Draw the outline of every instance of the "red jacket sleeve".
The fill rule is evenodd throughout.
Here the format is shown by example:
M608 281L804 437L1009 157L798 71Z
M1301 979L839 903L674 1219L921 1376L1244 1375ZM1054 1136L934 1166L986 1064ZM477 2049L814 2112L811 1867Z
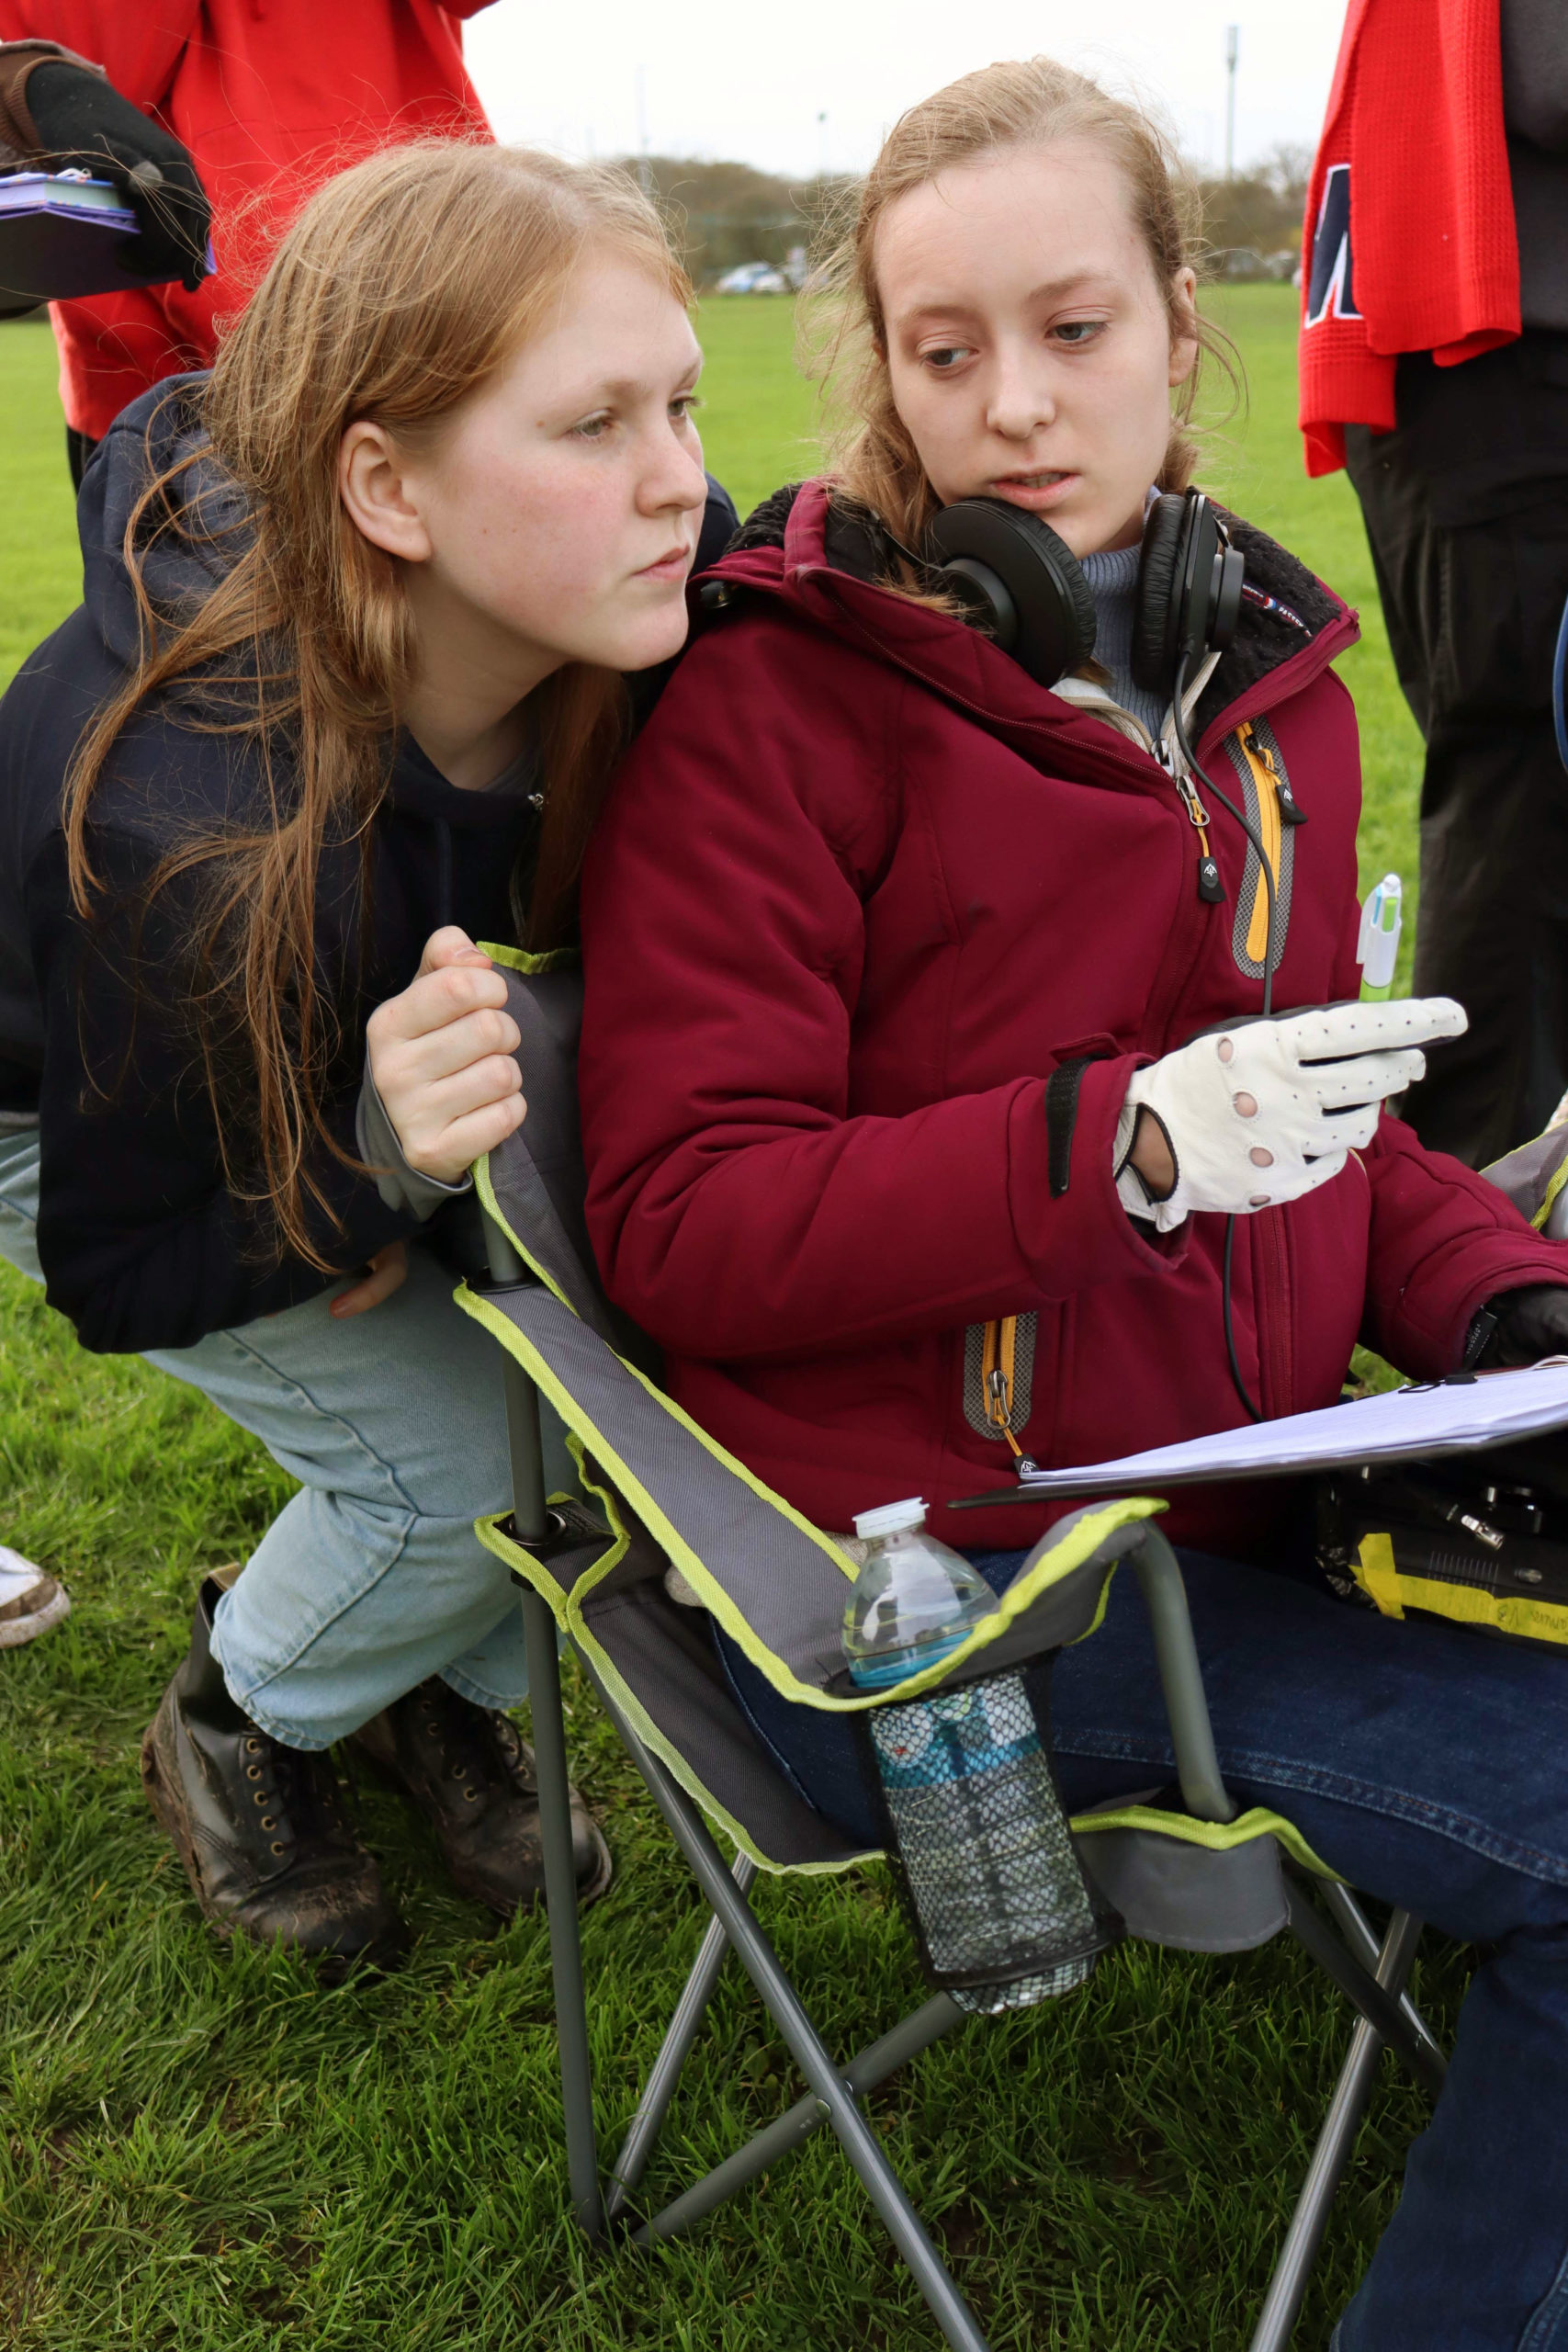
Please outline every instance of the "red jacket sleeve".
M754 1361L911 1336L1025 1309L1106 1280L1159 1273L1182 1253L1142 1239L1118 1203L1111 1170L1114 1128L1134 1058L1091 1064L1081 1084L1067 1192L1050 1197L1044 1073L892 1115L872 1115L851 1101L851 1038L860 1000L869 902L894 857L923 855L923 828L904 808L897 739L899 681L811 635L809 694L795 631L772 617L731 623L690 651L625 764L591 854L582 893L586 1001L580 1071L592 1238L609 1294L666 1348L694 1358Z
M112 85L132 104L146 111L167 93L183 50L197 28L201 0L142 0L140 6L127 0L0 0L0 40L48 39L103 67Z
M1372 1193L1365 1341L1407 1374L1433 1378L1456 1368L1469 1321L1480 1306L1498 1292L1544 1282L1568 1284L1568 1246L1536 1234L1503 1192L1454 1159L1425 1148L1405 1123L1386 1114L1364 1162Z

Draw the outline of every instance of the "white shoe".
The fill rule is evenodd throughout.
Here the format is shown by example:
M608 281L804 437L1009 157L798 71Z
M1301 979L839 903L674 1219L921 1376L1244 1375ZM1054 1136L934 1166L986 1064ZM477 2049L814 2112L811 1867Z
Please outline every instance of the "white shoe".
M59 1581L9 1547L0 1544L0 1649L26 1645L62 1621L71 1611L70 1597Z

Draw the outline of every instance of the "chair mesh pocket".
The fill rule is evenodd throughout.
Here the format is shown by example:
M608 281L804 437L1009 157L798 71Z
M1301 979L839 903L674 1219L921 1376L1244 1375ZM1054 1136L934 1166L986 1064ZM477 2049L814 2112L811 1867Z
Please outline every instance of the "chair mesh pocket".
M1121 1927L1089 1894L1055 1786L1047 1738L1049 1660L1040 1660L1024 1672L1011 1670L953 1690L870 1710L859 1718L874 1768L876 1790L927 1975L964 2008L987 2014L1056 1997L1081 1985Z

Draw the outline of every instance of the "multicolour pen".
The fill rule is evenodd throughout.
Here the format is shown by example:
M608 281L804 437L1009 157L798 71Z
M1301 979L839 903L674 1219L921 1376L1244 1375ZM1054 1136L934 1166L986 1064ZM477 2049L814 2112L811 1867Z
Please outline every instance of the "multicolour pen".
M1359 995L1362 1001L1386 1001L1391 995L1402 926L1402 883L1399 876L1392 872L1376 885L1362 908L1358 956L1363 971Z

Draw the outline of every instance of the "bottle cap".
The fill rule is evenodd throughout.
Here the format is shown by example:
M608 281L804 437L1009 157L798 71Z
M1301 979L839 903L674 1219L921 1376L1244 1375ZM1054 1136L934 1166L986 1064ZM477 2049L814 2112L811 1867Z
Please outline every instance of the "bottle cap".
M854 1529L857 1538L870 1540L922 1527L925 1523L926 1505L922 1498L908 1498L854 1515Z

